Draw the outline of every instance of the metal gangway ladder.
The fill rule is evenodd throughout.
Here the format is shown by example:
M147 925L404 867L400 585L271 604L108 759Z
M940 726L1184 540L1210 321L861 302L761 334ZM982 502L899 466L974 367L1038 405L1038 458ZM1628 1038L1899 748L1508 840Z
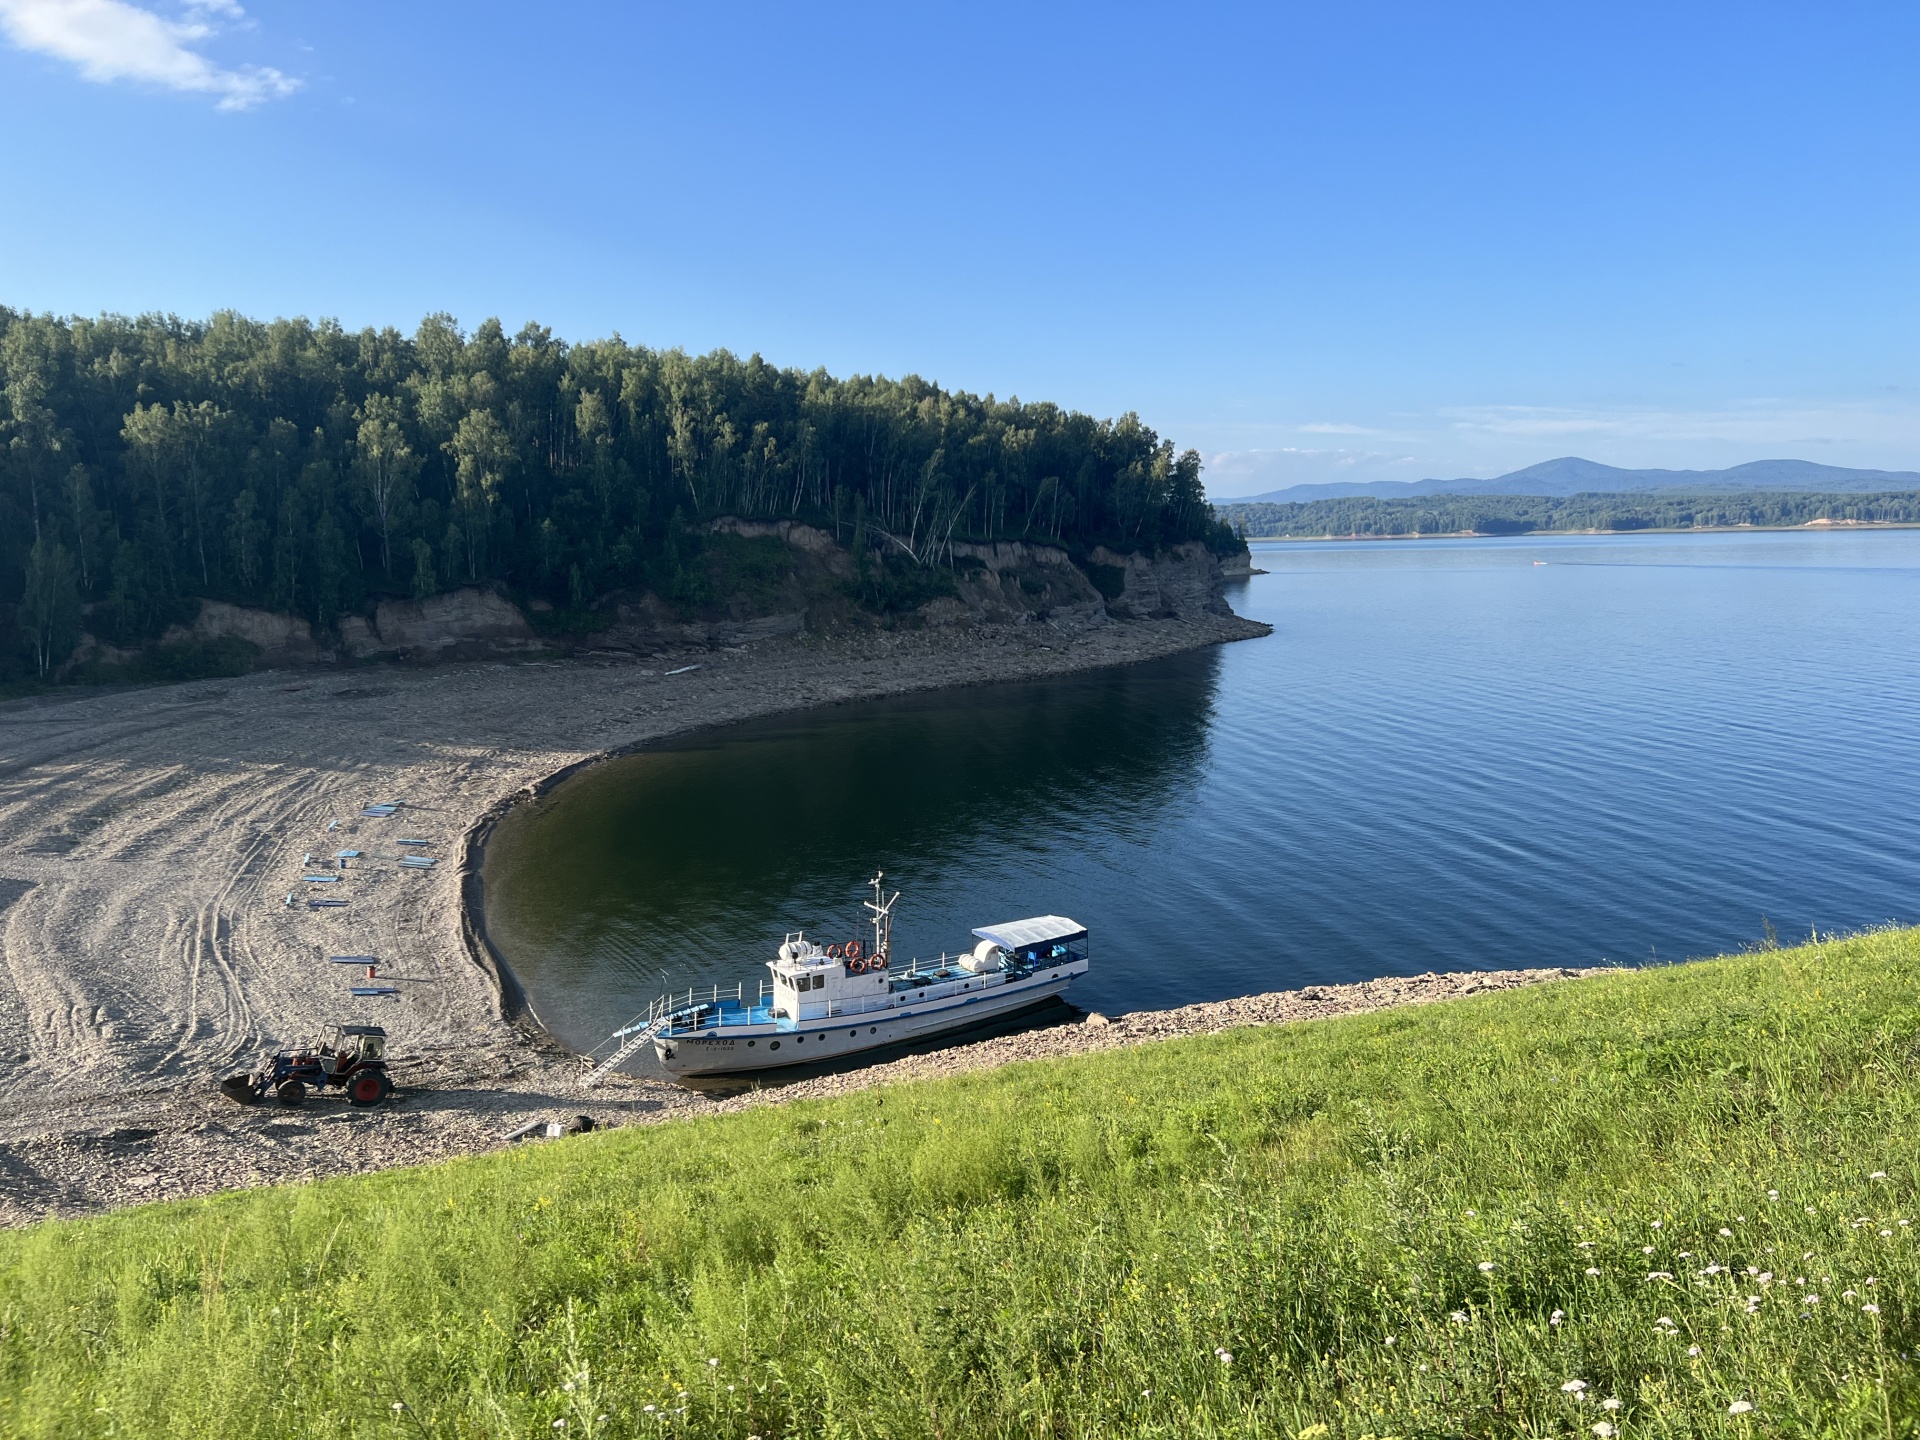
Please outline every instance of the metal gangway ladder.
M581 1089L591 1089L633 1054L652 1041L658 1033L670 1025L670 1017L662 1015L637 1026L624 1027L615 1033L615 1038L625 1037L624 1041L608 1058L593 1065L581 1081Z
M644 1014L614 1032L610 1039L623 1042L606 1058L593 1063L581 1083L581 1089L591 1089L635 1053L662 1033L671 1029L676 1014L688 1010L701 1003L710 1003L717 1007L725 999L743 1000L742 987L737 984L729 990L713 985L704 993L691 989L681 995L667 995L655 1000Z

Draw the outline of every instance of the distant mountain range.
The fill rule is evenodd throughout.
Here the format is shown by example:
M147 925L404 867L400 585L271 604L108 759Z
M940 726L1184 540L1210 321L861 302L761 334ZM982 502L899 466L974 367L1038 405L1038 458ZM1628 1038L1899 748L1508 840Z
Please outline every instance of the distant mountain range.
M1721 470L1622 469L1575 457L1564 456L1490 479L1473 479L1301 484L1263 494L1215 501L1218 505L1254 503L1295 503L1352 496L1401 497L1445 494L1563 496L1586 492L1616 493L1658 491L1687 493L1789 491L1833 493L1920 490L1920 473L1844 468L1791 459L1760 460Z

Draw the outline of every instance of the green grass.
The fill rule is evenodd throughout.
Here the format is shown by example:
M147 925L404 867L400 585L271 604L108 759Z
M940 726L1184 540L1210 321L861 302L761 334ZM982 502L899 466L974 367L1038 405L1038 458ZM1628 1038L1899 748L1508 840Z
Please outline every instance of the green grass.
M178 1203L0 1236L0 1429L11 1434L325 1437L374 1436L1591 1436L1907 1435L1920 1431L1914 1227L1920 1085L1920 931L1894 932L1344 1020L1219 1035L672 1126L599 1134L427 1169Z

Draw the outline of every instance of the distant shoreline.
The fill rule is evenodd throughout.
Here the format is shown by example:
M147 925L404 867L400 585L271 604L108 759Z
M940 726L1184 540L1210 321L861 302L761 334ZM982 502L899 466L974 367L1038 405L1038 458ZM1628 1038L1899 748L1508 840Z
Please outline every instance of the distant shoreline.
M1655 534L1768 533L1920 529L1920 522L1890 521L1816 520L1788 525L1759 525L1644 527L1628 529L1543 529L1512 533L1472 531L1429 532L1400 532L1384 534L1246 535L1247 543L1351 541L1355 542L1460 539L1498 539L1522 541L1531 539L1576 536L1637 536Z

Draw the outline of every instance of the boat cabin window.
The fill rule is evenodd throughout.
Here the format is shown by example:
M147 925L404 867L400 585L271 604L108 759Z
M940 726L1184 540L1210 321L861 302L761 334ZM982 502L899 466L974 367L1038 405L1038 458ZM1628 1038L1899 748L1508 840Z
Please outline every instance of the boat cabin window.
M824 973L815 973L810 975L803 975L792 977L780 977L786 983L791 984L796 991L806 991L812 989L825 989L826 978Z

